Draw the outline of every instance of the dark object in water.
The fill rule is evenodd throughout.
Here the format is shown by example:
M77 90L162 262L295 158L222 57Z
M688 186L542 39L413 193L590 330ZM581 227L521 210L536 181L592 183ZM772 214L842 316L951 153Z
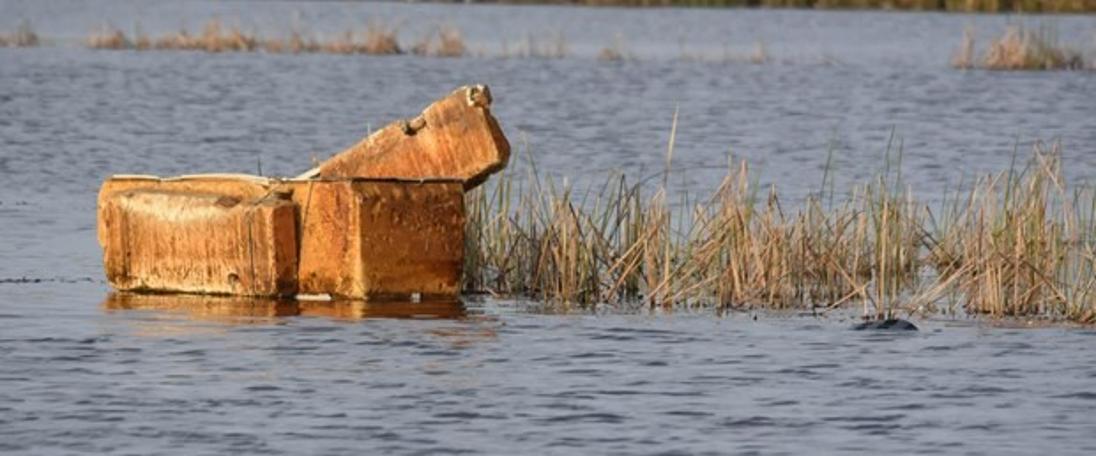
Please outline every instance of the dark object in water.
M886 319L884 320L872 320L859 323L853 326L852 329L857 331L864 330L908 331L918 331L918 328L912 323L906 320L900 319Z

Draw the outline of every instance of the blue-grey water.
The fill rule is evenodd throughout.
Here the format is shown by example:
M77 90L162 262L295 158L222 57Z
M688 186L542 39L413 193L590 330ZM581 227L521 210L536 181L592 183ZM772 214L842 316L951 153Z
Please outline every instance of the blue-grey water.
M0 454L414 454L467 452L497 454L821 454L825 453L1088 454L1096 451L1096 331L1073 328L1013 328L939 319L917 320L923 331L909 335L848 332L849 314L822 318L701 312L550 312L529 303L472 298L440 319L375 318L376 312L162 303L134 311L109 299L95 236L95 191L111 173L257 172L291 176L393 119L407 117L459 85L486 82L495 94L495 112L517 152L516 167L533 157L542 172L577 183L596 183L614 169L636 176L663 170L674 109L679 113L671 186L699 196L714 189L731 155L748 160L760 180L795 198L818 189L830 150L839 189L879 172L891 132L902 144L903 175L916 194L931 202L949 188L1009 165L1015 148L1024 154L1035 140L1062 141L1066 175L1077 184L1096 178L1096 72L963 72L948 67L965 26L973 26L981 45L1011 22L1052 23L1063 40L1084 49L1096 49L1096 18L1086 16L1017 17L920 13L534 7L344 2L1 1L0 33L27 19L47 43L34 49L0 49L0 402ZM400 25L400 40L409 44L434 23L461 28L475 57L453 58L108 51L84 50L80 41L102 22L159 35L185 26L194 32L211 16L272 36L300 26L327 35L374 19ZM555 34L564 35L570 53L563 59L503 58L498 54ZM595 55L617 40L633 60L601 63ZM764 45L768 63L748 61L758 42Z

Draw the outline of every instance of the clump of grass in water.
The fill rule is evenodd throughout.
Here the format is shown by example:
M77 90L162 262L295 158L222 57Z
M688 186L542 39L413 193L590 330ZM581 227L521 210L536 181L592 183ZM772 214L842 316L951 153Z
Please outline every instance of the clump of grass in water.
M467 291L529 296L569 305L595 306L602 303L644 302L651 306L711 306L719 308L826 309L860 302L867 316L881 319L932 307L945 296L959 296L968 314L1060 318L1096 324L1096 191L1068 192L1061 177L1057 149L1048 152L1038 145L1028 166L982 180L965 195L956 194L941 219L933 216L926 206L915 200L901 177L901 142L897 142L895 162L869 183L855 187L846 199L824 203L823 192L788 213L773 187L760 192L745 162L734 163L712 197L693 205L685 198L672 210L667 202L666 179L646 197L643 181L630 183L624 175L612 175L598 187L580 193L572 185L541 177L533 164L522 181L511 172L467 195L468 219L464 286Z
M980 59L976 59L973 33L969 28L965 29L961 47L952 60L952 66L959 68L980 68L990 70L1073 70L1085 68L1084 56L1079 52L1059 43L1055 30L1051 26L1041 25L1036 31L1018 25L1008 27L1003 35L991 41L989 47Z
M110 25L104 24L98 29L92 32L85 41L87 47L95 49L130 49L133 45L126 36L124 32Z
M0 33L0 47L34 47L40 45L40 40L37 34L26 20L20 22L15 31L10 34L4 34Z
M377 55L387 55L400 54L403 52L398 42L398 29L394 26L388 26L382 23L371 21L365 29L363 42L359 49L361 53Z
M461 30L451 25L440 25L429 30L412 48L412 53L423 56L446 57L461 57L465 55L467 51Z
M634 58L627 49L623 35L617 34L610 45L601 49L597 55L598 60L605 61L616 61L631 60Z
M1014 166L1005 172L982 179L973 186L963 205L955 204L949 217L951 224L944 229L934 250L941 275L955 282L968 312L998 316L1059 316L1086 323L1096 323L1096 229L1095 221L1096 196L1091 189L1069 191L1061 174L1060 148L1057 144L1047 150L1045 146L1037 145L1032 158L1022 170Z
M349 30L331 40L317 43L318 51L335 54L359 54L382 55L394 55L403 53L398 42L398 32L395 26L389 26L371 20L359 37L355 32Z
M734 165L712 198L693 207L685 199L675 212L667 203L666 183L673 149L672 131L663 184L645 198L643 182L629 184L626 176L612 176L597 190L579 195L572 186L540 178L533 166L523 186L515 186L513 173L502 176L491 191L480 189L469 194L465 289L472 291L536 296L549 301L585 305L642 300L652 306L711 305L726 308L760 307L771 308L808 307L820 302L836 306L859 298L877 303L878 315L890 315L895 298L911 284L921 258L914 254L920 242L918 211L909 194L884 193L872 184L860 192L864 197L827 211L814 199L796 214L786 214L774 188L761 205L744 161Z
M134 39L130 39L122 30L106 24L91 34L86 41L87 47L99 49L172 50L192 50L210 52L251 52L261 50L272 53L315 53L319 52L345 54L372 54L379 55L398 54L402 52L397 40L397 28L370 21L361 35L348 31L329 40L322 41L313 38L296 26L286 37L262 39L256 34L244 31L236 26L226 27L216 18L204 24L201 34L194 35L185 28L152 40L137 27Z
M120 50L124 49L147 50L153 49L162 50L196 50L210 52L248 52L257 50L261 42L255 35L242 31L239 27L224 27L219 19L213 19L204 24L201 34L193 35L184 28L177 32L154 39L149 38L137 25L134 39L130 39L122 30L110 25L104 25L97 29L84 41L87 47L95 49L107 49Z

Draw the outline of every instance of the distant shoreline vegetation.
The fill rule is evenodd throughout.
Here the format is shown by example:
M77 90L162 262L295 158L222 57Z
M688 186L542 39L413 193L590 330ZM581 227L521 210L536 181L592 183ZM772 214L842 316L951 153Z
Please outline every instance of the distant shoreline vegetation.
M332 34L315 34L297 24L288 33L278 37L265 36L237 25L225 25L216 17L207 21L196 34L184 29L151 37L136 23L132 35L108 23L102 25L83 40L84 47L95 49L147 51L153 50L221 52L256 52L297 54L308 53L387 55L411 54L434 57L488 57L484 48L469 49L459 27L449 24L435 24L409 46L401 44L398 25L373 19L360 26ZM990 40L987 49L979 55L976 51L973 29L969 25L963 33L961 45L951 58L951 67L961 69L1008 70L1096 70L1096 50L1085 46L1077 47L1061 43L1054 23L1028 28L1021 24L1009 26L1003 35ZM570 56L570 47L566 37L559 31L536 36L529 34L515 43L504 39L495 57L561 59ZM725 43L722 55L697 54L682 46L680 61L765 64L772 61L764 42L756 41L751 52L732 51ZM57 41L40 38L29 22L24 19L11 34L0 30L0 47L36 47ZM637 56L630 51L623 36L618 34L594 56L598 61L612 62L636 60ZM832 58L824 57L823 63L833 62Z
M551 4L597 6L664 7L752 7L775 8L837 9L869 9L966 12L1030 12L1063 13L1096 12L1096 0L470 0L474 3L530 4Z

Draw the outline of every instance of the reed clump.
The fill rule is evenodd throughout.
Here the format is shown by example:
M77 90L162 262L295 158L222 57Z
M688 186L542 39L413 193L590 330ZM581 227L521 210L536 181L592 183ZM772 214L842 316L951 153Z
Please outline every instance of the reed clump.
M701 200L669 203L665 183L655 188L616 173L594 189L579 191L568 183L541 177L532 165L525 175L509 173L467 195L468 220L464 285L465 291L534 297L552 302L582 306L639 301L652 306L709 306L726 309L762 308L822 311L855 303L863 305L865 314L879 319L931 308L946 298L959 299L966 313L1002 317L1060 318L1096 324L1096 194L1090 190L1070 192L1061 176L1058 150L1037 146L1026 169L1012 169L981 181L966 193L954 195L951 207L937 217L902 181L899 161L870 182L854 187L845 199L835 202L832 189L827 203L820 194L787 208L775 188L759 189L745 162L734 163L713 195Z
M462 33L459 28L451 25L439 25L427 31L412 48L412 52L417 55L439 57L461 57L465 55L467 51Z
M261 45L261 49L266 52L273 53L289 53L294 54L319 52L325 48L319 41L309 36L305 33L295 28L285 37L266 39L262 40Z
M203 26L201 33L192 36L186 29L159 38L153 41L153 48L164 50L193 50L209 52L248 52L257 50L259 46L259 40L254 34L245 32L238 27L226 27L217 19L212 19Z
M398 33L397 29L378 22L369 22L361 33L357 33L352 30L346 31L330 40L320 41L315 44L315 51L336 54L353 54L392 55L399 54L403 52L398 43ZM298 46L304 48L308 46Z
M128 49L133 47L132 43L127 37L123 31L110 25L103 25L89 35L85 41L87 47L95 49Z
M0 33L0 47L34 47L39 45L41 40L28 21L21 21L14 32L8 34Z
M161 36L154 39L145 34L138 25L132 39L120 29L111 25L104 25L91 33L85 41L87 47L95 49L106 49L121 50L125 49L142 50L186 50L212 52L249 52L259 49L260 41L254 34L242 31L239 27L225 27L217 18L206 22L199 34L192 34L184 28L176 32Z
M952 66L959 68L979 68L989 70L1076 70L1085 68L1084 57L1082 53L1060 43L1053 28L1043 25L1034 30L1020 25L1009 26L1001 36L991 41L989 46L980 58L975 57L975 46L973 34L969 28L964 31L961 47L952 60Z
M1060 145L1048 147L1039 144L1027 164L979 180L965 197L952 205L931 252L940 275L953 282L968 312L998 316L1052 315L1088 323L1096 323L1096 229L1094 213L1096 196L1090 188L1070 190L1061 172Z
M858 190L853 199L828 209L815 197L793 212L786 211L774 187L760 193L745 162L736 162L712 196L698 203L684 199L675 205L669 203L665 184L650 191L643 182L630 183L625 175L613 175L596 191L577 192L571 185L541 178L534 169L518 184L511 173L500 178L491 190L478 189L467 196L468 218L464 288L501 295L528 295L555 302L582 305L642 301L652 306L709 305L724 308L808 308L838 306L853 301L873 304L876 315L892 314L901 295L913 285L921 263L923 208L907 193L883 178Z
M201 51L214 53L227 52L248 52L263 51L271 53L318 53L386 55L402 53L397 37L397 28L377 22L369 22L360 33L350 30L326 40L319 40L296 27L286 36L279 38L263 38L254 33L245 31L237 26L226 26L217 18L205 23L200 33L191 33L187 28L151 39L138 28L133 39L120 29L109 25L104 25L92 33L85 41L88 47L98 49L171 50Z
M377 55L382 55L401 54L402 50L398 42L398 29L394 26L387 26L378 22L370 22L365 29L362 45L359 49L361 53Z

